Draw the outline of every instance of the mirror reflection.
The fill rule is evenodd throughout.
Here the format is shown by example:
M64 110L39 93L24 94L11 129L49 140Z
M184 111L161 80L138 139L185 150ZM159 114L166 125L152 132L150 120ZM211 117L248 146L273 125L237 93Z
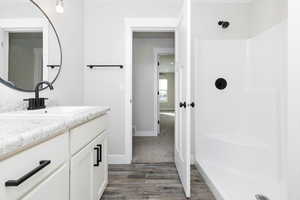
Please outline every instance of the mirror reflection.
M37 83L41 81L45 81L54 82L60 71L61 56L59 43L54 30L50 23L38 7L29 0L1 0L0 3L0 75L1 81L8 86L23 91L33 91Z

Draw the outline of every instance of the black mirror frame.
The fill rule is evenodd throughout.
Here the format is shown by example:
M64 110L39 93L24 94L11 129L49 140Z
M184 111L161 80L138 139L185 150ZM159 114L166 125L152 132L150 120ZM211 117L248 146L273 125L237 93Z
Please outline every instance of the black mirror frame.
M50 19L49 17L43 9L33 0L28 0L41 11L48 21L53 29L57 39L60 51L60 63L58 68L59 68L58 72L56 76L52 82L50 83L53 84L57 80L61 72L61 69L63 61L62 47L60 39L57 31L53 23ZM0 76L0 83L1 83L8 87L18 91L25 92L35 92L35 90L34 89L30 90L23 89L16 87L7 81L3 79ZM48 86L41 89L42 90L47 89L48 87Z

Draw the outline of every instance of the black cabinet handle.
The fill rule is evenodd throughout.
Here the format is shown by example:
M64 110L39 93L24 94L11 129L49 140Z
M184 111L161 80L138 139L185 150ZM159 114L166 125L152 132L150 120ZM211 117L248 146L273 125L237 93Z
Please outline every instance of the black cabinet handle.
M96 152L97 156L96 160L96 164L94 164L94 167L98 167L99 166L99 162L100 152L98 147L95 147L94 149Z
M186 108L186 102L182 102L184 103L180 102L180 105L179 105L181 109L182 107Z
M40 160L40 165L22 177L16 180L7 180L9 181L5 182L5 186L8 187L16 187L18 186L34 175L38 172L40 171L51 163L51 161L49 160L42 160L41 162Z
M100 162L101 164L102 160L102 144L98 144L97 147L99 148L99 152L98 163Z

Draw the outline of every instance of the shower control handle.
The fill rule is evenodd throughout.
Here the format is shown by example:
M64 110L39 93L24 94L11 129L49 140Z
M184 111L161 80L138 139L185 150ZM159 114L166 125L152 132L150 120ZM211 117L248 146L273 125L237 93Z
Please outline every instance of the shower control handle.
M187 107L186 102L184 102L182 103L181 101L179 105L181 109L182 107L186 108Z

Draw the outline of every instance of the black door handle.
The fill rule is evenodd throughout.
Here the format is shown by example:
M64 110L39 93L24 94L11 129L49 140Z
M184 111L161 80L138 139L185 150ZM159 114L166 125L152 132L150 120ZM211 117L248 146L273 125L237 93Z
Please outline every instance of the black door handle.
M40 164L40 165L31 171L20 178L16 180L8 180L6 183L5 181L5 186L8 187L16 187L18 186L34 175L38 172L40 171L51 163L51 161L49 160L43 160L39 162Z
M182 107L186 108L186 102L182 102L184 103L180 102L180 105L179 105L181 109Z
M94 167L98 167L99 165L99 160L100 154L99 156L100 152L98 147L95 147L94 149L96 152L96 156L97 154L96 159L96 164L94 164Z
M188 105L193 108L195 107L195 103L193 101L192 103Z
M98 164L100 162L101 164L102 160L102 144L98 144L97 146L99 150L99 154L97 155L99 155L98 160Z

